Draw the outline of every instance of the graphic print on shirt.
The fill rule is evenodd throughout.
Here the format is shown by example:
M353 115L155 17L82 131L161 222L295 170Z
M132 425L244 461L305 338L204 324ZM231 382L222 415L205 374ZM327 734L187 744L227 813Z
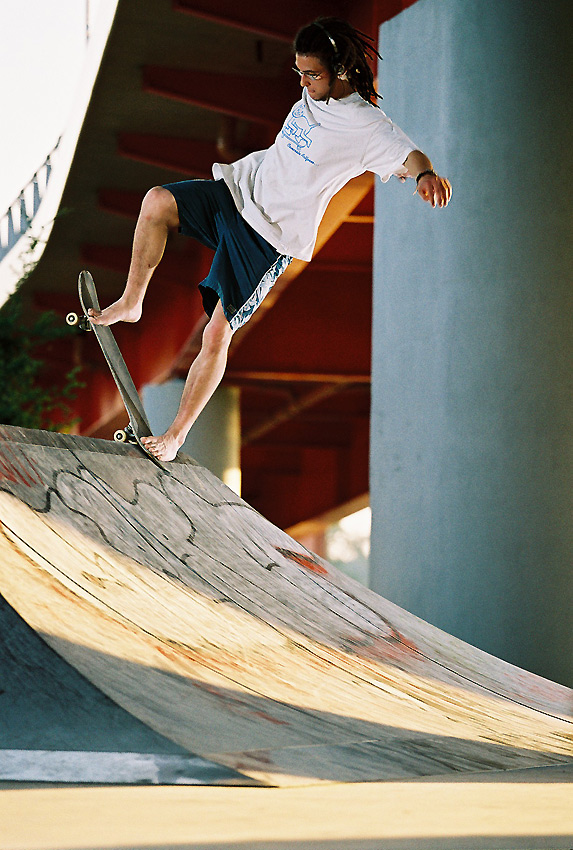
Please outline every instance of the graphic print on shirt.
M312 130L320 126L320 123L312 123L305 114L304 107L301 103L293 109L281 132L282 135L287 139L289 148L305 160L311 164L316 164L306 153L310 148L313 141L310 135Z

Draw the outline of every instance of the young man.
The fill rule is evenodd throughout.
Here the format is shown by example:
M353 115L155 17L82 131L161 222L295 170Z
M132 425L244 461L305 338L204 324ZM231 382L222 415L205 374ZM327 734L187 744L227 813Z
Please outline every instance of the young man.
M143 298L154 270L161 260L170 228L175 228L216 250L209 276L199 284L209 321L204 331L200 353L191 365L176 418L165 434L144 439L145 446L157 459L172 461L190 429L223 377L232 335L249 318L293 257L308 261L312 256L319 223L332 196L353 177L370 170L386 181L392 176L416 178L418 196L435 207L447 206L452 192L449 182L435 173L431 162L378 107L372 72L367 60L377 54L369 38L337 18L321 18L300 30L295 39L295 71L300 77L303 98L292 109L273 145L266 150L255 152L234 163L213 165L214 180L192 180L153 188L144 199L135 232L131 264L124 293L119 300L98 314L91 312L92 322L107 325L120 321L136 322L141 316Z

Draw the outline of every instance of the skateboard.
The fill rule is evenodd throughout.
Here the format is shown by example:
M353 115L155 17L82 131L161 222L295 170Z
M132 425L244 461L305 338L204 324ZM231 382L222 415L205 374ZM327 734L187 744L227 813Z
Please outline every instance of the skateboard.
M78 294L83 314L72 312L66 316L67 325L76 325L81 330L94 332L117 386L129 418L129 423L122 429L118 429L113 436L116 442L127 442L139 445L148 457L159 463L147 450L141 442L141 438L152 434L141 400L110 327L92 324L87 313L90 308L101 311L94 282L90 271L81 271L78 280Z

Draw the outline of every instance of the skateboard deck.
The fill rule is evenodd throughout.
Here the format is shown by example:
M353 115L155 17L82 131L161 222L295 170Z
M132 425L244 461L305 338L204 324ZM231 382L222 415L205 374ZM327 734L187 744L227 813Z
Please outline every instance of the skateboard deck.
M147 456L159 463L147 450L141 442L141 438L152 434L141 400L110 327L92 324L87 313L90 308L101 311L94 282L90 271L81 271L78 280L78 292L83 314L69 313L66 320L69 325L77 325L83 330L93 330L106 360L119 391L129 418L129 423L126 427L115 432L114 437L115 441L137 443Z

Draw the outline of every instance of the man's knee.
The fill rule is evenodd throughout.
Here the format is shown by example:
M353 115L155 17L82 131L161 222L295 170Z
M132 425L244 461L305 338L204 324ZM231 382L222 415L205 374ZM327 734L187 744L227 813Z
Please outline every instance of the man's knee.
M141 210L141 215L152 220L167 224L170 227L175 227L179 225L179 220L177 206L174 196L169 190L161 186L156 186L148 191L143 200Z
M219 301L203 333L202 349L213 352L226 351L232 338L232 331Z

